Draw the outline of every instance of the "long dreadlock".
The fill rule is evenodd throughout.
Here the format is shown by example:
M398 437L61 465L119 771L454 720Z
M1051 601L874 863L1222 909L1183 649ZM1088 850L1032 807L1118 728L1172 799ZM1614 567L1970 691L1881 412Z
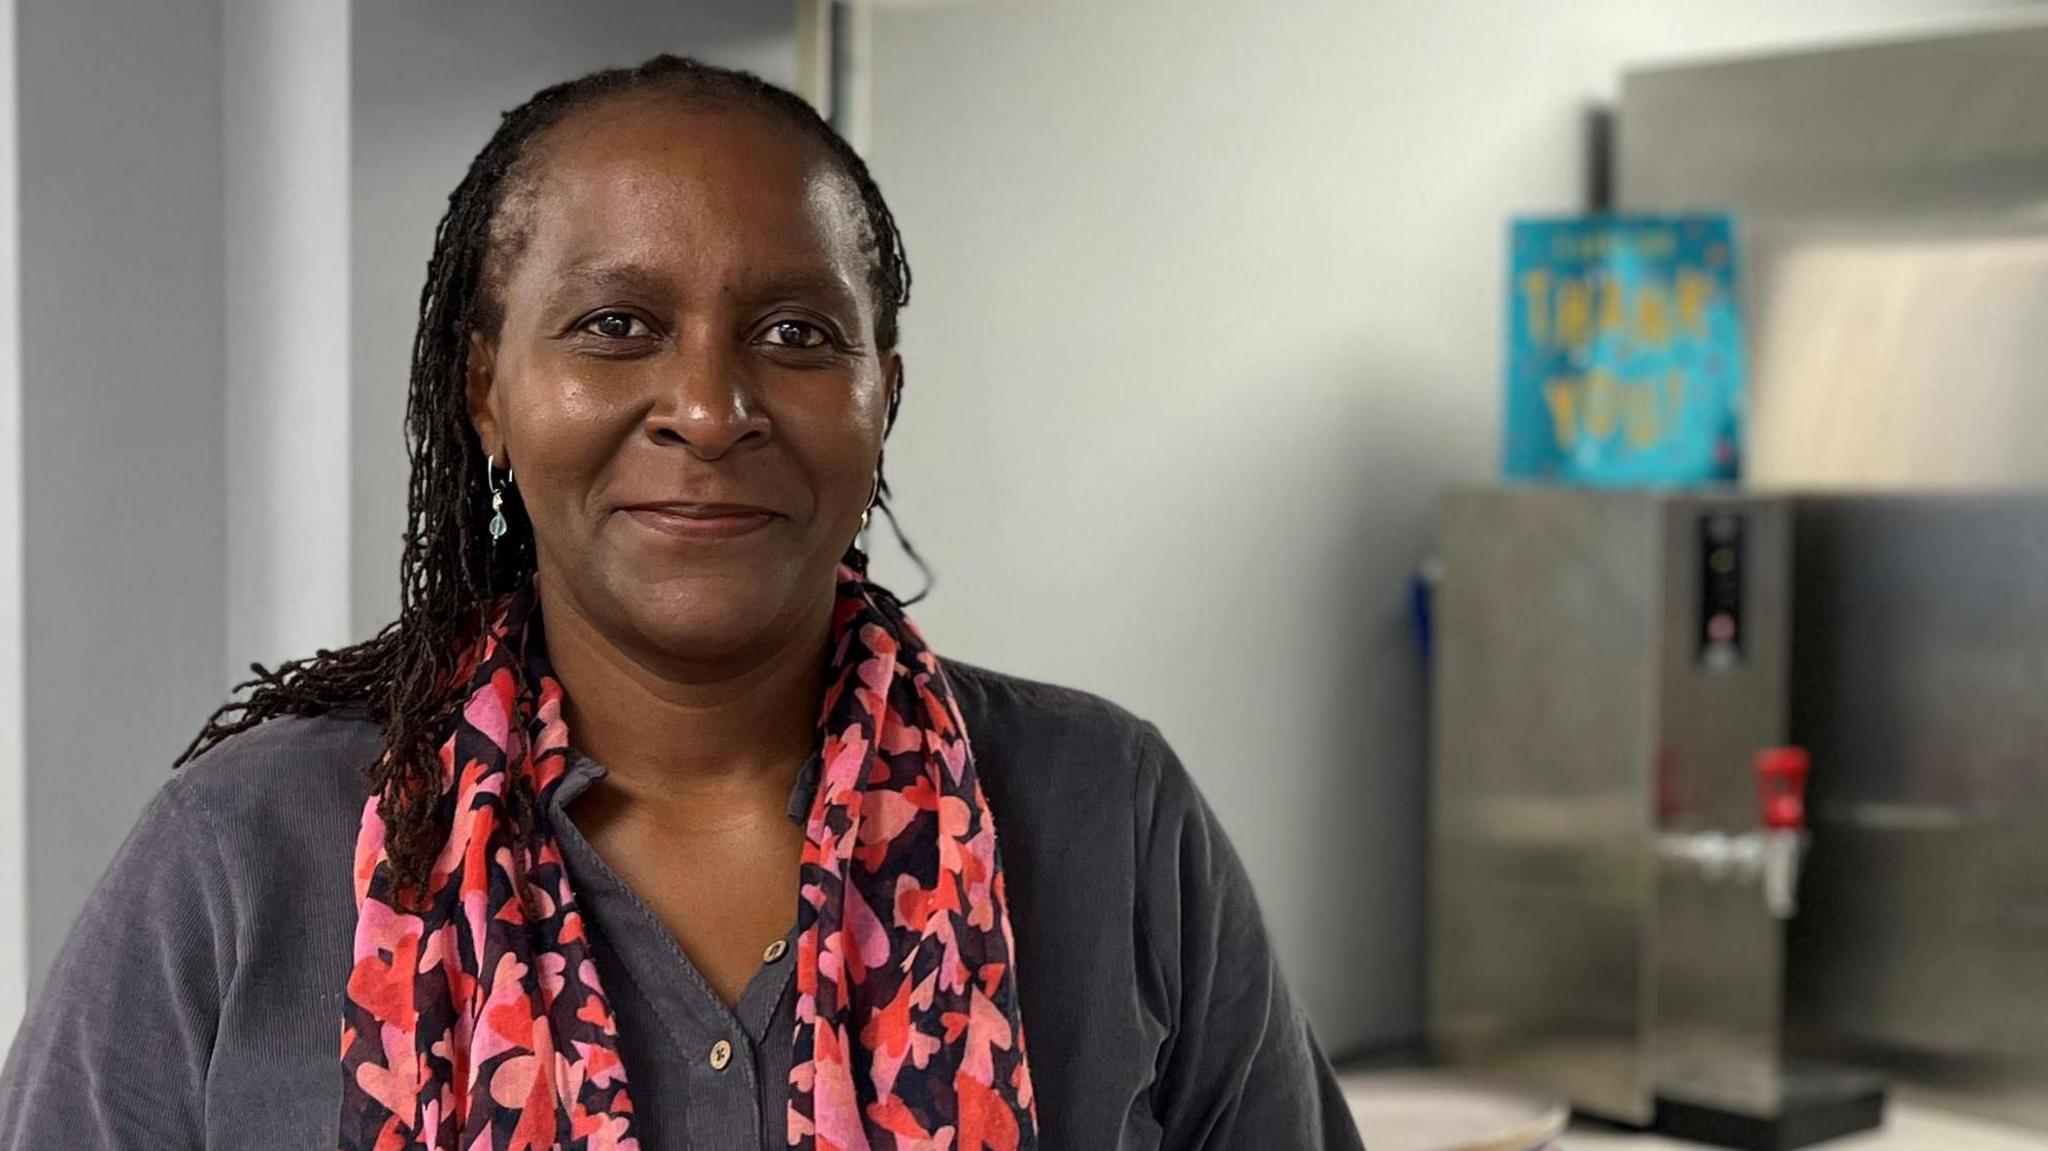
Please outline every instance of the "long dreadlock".
M537 177L536 138L575 112L612 97L654 91L703 105L748 107L773 113L823 143L857 188L867 221L877 347L886 353L898 343L898 312L909 301L910 269L894 218L860 156L801 97L750 74L663 54L635 68L608 69L547 88L507 114L451 195L436 231L412 353L406 423L410 477L399 617L367 641L267 668L260 664L215 713L175 763L181 766L226 739L275 717L360 708L383 726L383 750L365 772L380 797L389 850L400 889L422 886L446 831L437 817L442 797L439 749L457 705L459 654L484 626L492 601L530 579L536 563L532 530L514 489L507 489L507 532L494 549L483 542L492 504L481 447L468 417L465 380L471 331L494 334L500 318L495 279L521 238L502 216L509 198L525 194ZM885 429L894 427L901 383L891 397ZM893 524L886 478L880 484L881 507Z

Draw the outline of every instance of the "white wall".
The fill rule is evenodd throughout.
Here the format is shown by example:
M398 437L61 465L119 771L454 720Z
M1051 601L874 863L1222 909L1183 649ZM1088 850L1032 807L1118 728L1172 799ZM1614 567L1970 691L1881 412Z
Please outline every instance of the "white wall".
M349 288L349 6L336 0L223 0L222 51L226 363L227 603L225 653L227 682L241 682L255 660L269 665L349 642Z
M352 340L352 625L357 636L368 636L396 616L408 477L403 428L409 362L422 284L435 230L450 194L505 112L541 88L600 67L634 64L665 50L755 71L774 82L790 84L795 70L794 4L785 0L699 0L678 4L652 4L639 0L590 0L572 5L475 0L354 0L352 20L352 255L349 282Z
M917 295L905 318L909 389L888 464L910 534L941 571L940 591L920 612L941 651L1101 691L1160 723L1214 803L1252 872L1290 977L1333 1051L1413 1041L1421 1035L1424 726L1421 676L1407 630L1404 577L1430 551L1434 498L1446 483L1490 477L1495 461L1503 226L1510 213L1577 208L1583 107L1613 90L1623 64L1903 29L1999 6L1948 0L1571 0L1292 0L1284 5L1148 0L1045 0L877 16L872 162L906 233ZM906 592L915 580L884 546L879 570Z
M180 749L222 697L226 498L223 403L221 24L217 0L17 0L14 47L17 79L26 708L27 929L31 982L37 983L80 905Z

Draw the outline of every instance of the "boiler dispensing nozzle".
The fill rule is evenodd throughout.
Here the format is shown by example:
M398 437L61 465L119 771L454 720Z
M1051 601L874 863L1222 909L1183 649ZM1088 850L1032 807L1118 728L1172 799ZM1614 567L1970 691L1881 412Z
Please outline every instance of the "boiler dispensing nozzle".
M1805 794L1811 763L1808 753L1800 747L1782 747L1763 750L1755 757L1764 826L1763 877L1766 901L1774 916L1787 920L1796 913L1796 896L1800 867L1807 840Z

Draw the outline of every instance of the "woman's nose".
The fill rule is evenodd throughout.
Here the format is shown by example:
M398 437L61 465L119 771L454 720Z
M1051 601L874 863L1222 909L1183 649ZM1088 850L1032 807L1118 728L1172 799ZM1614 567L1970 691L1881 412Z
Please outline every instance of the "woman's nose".
M678 343L675 353L662 358L656 370L660 394L648 412L647 430L657 441L682 444L702 459L714 460L739 447L767 441L771 424L753 392L741 353L717 340L694 334Z

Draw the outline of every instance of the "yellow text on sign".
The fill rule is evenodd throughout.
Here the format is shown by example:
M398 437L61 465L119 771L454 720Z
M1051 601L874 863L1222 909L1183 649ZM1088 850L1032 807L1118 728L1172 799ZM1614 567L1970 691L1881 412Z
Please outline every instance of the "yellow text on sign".
M1670 286L1652 281L1629 290L1614 276L1599 271L1583 276L1558 276L1548 269L1533 269L1522 274L1519 289L1523 297L1529 334L1538 347L1583 352L1598 339L1619 335L1637 349L1660 351L1668 347L1675 334L1703 339L1707 334L1707 314L1718 293L1718 282L1701 268L1680 268Z
M1654 446L1665 437L1667 429L1676 426L1685 396L1685 373L1672 370L1660 380L1622 381L1603 369L1582 376L1556 376L1545 383L1544 398L1551 417L1556 443L1569 452L1583 439L1596 443L1606 442L1619 431L1631 447L1640 450Z

